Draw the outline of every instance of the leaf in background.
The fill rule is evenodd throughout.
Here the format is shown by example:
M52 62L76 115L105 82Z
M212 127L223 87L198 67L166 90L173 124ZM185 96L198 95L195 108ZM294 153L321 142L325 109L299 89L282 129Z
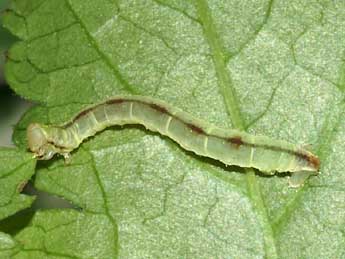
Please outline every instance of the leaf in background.
M2 17L0 14L0 82L0 86L4 84L4 65L5 61L6 51L10 46L12 44L15 42L15 37L10 33L3 28L2 23ZM0 0L0 13L1 14L8 4L8 0Z
M344 240L345 222L344 164L345 154L343 146L344 133L345 45L345 22L344 3L329 1L195 1L89 1L17 0L5 18L6 27L23 40L12 47L6 67L7 80L19 95L40 102L41 106L28 112L16 128L15 143L25 146L24 128L31 120L57 124L66 121L84 106L117 94L138 94L152 96L166 101L212 123L225 127L244 128L253 133L267 135L302 144L311 144L322 161L321 175L310 179L305 186L296 190L287 188L287 177L262 177L249 170L244 174L237 168L227 168L216 162L201 158L184 151L167 138L148 132L140 127L111 128L88 140L72 154L72 163L66 167L60 158L40 165L35 183L37 188L64 197L79 207L81 211L65 210L42 211L36 214L31 224L13 238L24 244L20 256L40 258L70 256L81 258L112 258L118 256L124 258L162 257L167 258L222 258L226 257L257 258L340 258L345 256Z
M0 148L0 162L1 160L0 169L0 219L3 219L13 214L22 209L26 208L30 206L34 199L34 198L26 195L20 194L25 185L34 173L35 161L32 157L32 154L15 149L9 148Z
M20 193L29 179L34 174L35 162L32 158L32 154L11 148L0 148L0 190L0 220L12 215L21 210L30 207L35 198ZM0 258L10 258L11 255L19 250L18 243L13 238L6 234L0 232Z

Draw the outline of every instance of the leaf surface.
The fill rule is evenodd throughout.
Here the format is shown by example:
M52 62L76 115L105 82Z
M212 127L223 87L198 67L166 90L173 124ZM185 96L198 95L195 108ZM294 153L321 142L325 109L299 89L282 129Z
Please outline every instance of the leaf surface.
M30 153L19 151L21 150L10 148L0 148L0 187L1 185L0 194L0 219L3 219L13 214L22 209L26 208L30 206L34 199L34 198L26 195L20 194L27 182L34 173L35 162Z
M12 215L21 210L30 207L35 197L25 195L20 193L28 181L34 173L35 161L32 157L32 154L13 148L2 148L0 150L0 193L0 220ZM0 232L0 258L9 258L20 249L18 244L10 235Z

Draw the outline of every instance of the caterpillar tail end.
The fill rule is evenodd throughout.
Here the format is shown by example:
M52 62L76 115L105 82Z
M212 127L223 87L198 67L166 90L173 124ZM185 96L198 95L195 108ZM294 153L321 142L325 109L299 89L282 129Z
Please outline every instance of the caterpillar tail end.
M302 187L308 178L313 175L317 175L316 174L315 172L307 171L301 171L299 172L293 172L289 178L289 187L292 188L297 188Z

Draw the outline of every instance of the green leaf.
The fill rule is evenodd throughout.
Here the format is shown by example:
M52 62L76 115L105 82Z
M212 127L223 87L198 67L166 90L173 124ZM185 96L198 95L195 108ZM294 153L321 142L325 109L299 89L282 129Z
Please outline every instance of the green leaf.
M3 219L13 214L22 209L29 207L35 198L20 193L28 181L34 173L35 161L30 153L19 151L21 150L10 148L0 148L0 187L0 219Z
M34 185L41 190L61 196L73 203L80 210L49 210L38 212L29 226L13 237L20 245L17 255L21 258L159 258L341 258L345 256L344 239L345 227L344 148L345 31L345 4L340 1L224 1L220 0L170 1L157 0L149 1L16 0L12 2L12 9L4 18L6 27L23 40L12 47L6 67L6 78L18 95L41 103L38 107L31 109L16 127L14 142L25 149L25 129L29 122L61 123L69 119L84 106L117 94L136 94L152 96L166 101L196 116L222 127L235 127L256 134L263 134L301 144L310 144L322 163L320 175L313 177L300 189L288 189L287 176L263 177L259 172L224 166L218 162L199 157L183 150L173 141L138 126L110 128L83 143L72 155L72 164L64 165L62 158L40 163Z
M0 220L12 215L21 210L30 207L34 199L34 197L26 195L20 193L28 181L34 173L35 161L32 157L32 154L13 148L6 148L0 147L0 190ZM0 258L13 258L10 256L19 251L20 247L17 242L10 235L0 232Z
M6 51L10 46L12 44L15 42L15 37L12 36L11 33L4 29L4 27L2 25L2 16L0 15L0 84L3 84L4 82L4 65L5 61ZM6 0L0 0L0 13L5 9L8 4L8 1Z

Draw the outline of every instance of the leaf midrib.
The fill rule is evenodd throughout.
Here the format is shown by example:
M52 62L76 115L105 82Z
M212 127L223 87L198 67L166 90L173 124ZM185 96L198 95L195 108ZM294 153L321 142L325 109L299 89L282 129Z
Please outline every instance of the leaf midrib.
M238 129L244 130L244 123L241 114L231 78L226 68L226 60L225 62L226 55L215 26L208 6L205 0L197 0L197 9L198 15L203 27L204 35L210 47L218 81L218 85L221 93L224 99L227 111L232 121L233 126ZM273 230L269 220L267 212L261 193L259 184L257 183L255 173L253 169L246 169L247 186L249 197L252 202L253 206L257 212L258 218L263 229L263 233L265 252L267 258L278 258L278 257ZM264 23L266 23L270 12L271 12L272 3L270 2L268 9L265 15Z

